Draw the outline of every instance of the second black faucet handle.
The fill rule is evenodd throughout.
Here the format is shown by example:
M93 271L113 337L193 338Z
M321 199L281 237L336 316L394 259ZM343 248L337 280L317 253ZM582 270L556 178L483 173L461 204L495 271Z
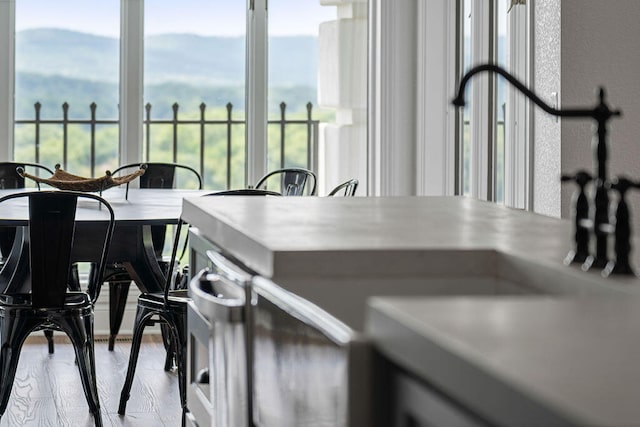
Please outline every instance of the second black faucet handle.
M615 211L615 217L609 221L614 224L614 231L615 241L614 246L615 254L614 259L609 261L603 270L602 274L606 277L611 274L630 275L636 275L630 263L631 245L631 224L630 211L626 199L626 194L629 189L636 188L640 188L640 184L623 176L613 179L609 186L612 189L618 191L618 199Z
M589 250L590 233L593 227L590 217L590 206L585 189L588 183L592 181L592 176L588 171L580 170L573 175L562 175L561 182L576 182L578 189L574 192L573 203L574 230L575 234L574 237L575 243L574 248L569 251L564 261L565 264L576 263L584 263L590 255Z

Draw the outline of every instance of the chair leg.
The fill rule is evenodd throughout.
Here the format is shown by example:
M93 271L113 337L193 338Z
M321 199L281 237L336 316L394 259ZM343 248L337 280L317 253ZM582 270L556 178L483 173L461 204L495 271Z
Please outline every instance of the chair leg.
M171 327L174 338L176 359L179 381L179 390L183 415L183 424L185 419L187 407L187 348L188 342L186 313L182 314L175 314Z
M166 351L164 368L165 372L169 372L173 369L176 356L176 346L174 341L172 337L172 333L168 325L164 323L160 324L162 335L163 341Z
M18 321L9 320L8 317L2 317L0 321L1 348L0 351L0 416L3 415L7 407L14 380L22 346L26 338L38 322L31 319L22 319Z
M48 344L48 353L50 354L54 354L54 345L53 334L53 330L47 329L46 328L43 332Z
M126 307L126 303L131 281L118 281L116 282L109 282L110 287L109 290L109 310L110 332L108 347L109 351L113 351L116 338L122 323L124 312Z
M93 332L93 314L87 314L79 318L75 318L61 319L60 324L61 328L67 333L74 347L79 371L82 384L90 411L94 417L94 422L97 427L102 427L102 422L96 376L94 345Z
M187 330L187 317L185 312L181 313L164 313L159 316L166 322L164 325L167 332L167 338L171 343L167 353L167 359L170 355L175 355L179 382L179 392L181 401L182 413L182 421L184 426L186 421L187 401L187 380L186 376L187 364L187 347L188 343Z
M125 415L126 405L130 396L130 392L133 381L142 339L143 332L149 318L153 316L155 312L139 305L137 309L132 339L131 351L129 359L129 363L126 378L121 392L121 396L119 405L118 414Z

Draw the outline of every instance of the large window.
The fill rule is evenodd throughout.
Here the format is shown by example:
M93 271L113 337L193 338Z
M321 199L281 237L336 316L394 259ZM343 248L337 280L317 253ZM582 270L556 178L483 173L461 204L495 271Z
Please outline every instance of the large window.
M15 116L17 120L15 131L14 158L19 161L39 162L52 168L54 164L61 163L80 174L91 174L94 167L100 174L117 164L118 154L119 21L119 0L71 0L55 2L44 0L18 0L15 9ZM93 114L95 120L93 129L90 122Z
M471 82L472 89L468 92L470 100L463 112L462 150L461 155L462 165L461 172L462 194L485 198L499 202L504 200L504 141L505 91L503 79L492 75L480 75ZM507 9L505 0L481 1L464 0L461 11L462 29L462 72L466 72L474 66L484 63L495 63L507 69L506 46L506 23Z
M206 189L236 188L244 186L245 172L245 97L246 7L243 2L220 0L186 0L180 1L146 1L144 12L144 133L143 158L152 161L165 161L189 164L201 171ZM174 129L173 119L190 122L181 124ZM201 119L208 124L201 127Z
M332 120L332 113L321 109L318 104L318 84L319 32L321 23L336 19L336 12L334 7L321 6L318 0L273 0L268 3L268 55L268 116L270 122L275 122L285 114L292 122L284 127L276 126L269 126L268 131L267 168L271 170L282 167L304 167L308 164L314 164L316 159L308 158L314 154L307 143L307 119L310 114L324 122ZM292 142L288 145L282 144L287 138ZM294 59L291 52L300 52Z
M528 189L527 171L528 153L525 147L528 143L526 101L513 90L502 77L492 74L481 74L474 77L467 92L467 105L461 114L459 193L523 208L527 207ZM528 75L527 33L528 29L528 6L523 4L513 5L505 0L462 0L459 12L461 34L460 51L462 74L480 63L494 63L515 75L526 84Z
M318 160L345 175L331 172L334 180L358 177L344 162L344 154L360 144L354 163L362 164L366 155L361 110L366 108L366 92L359 90L357 99L344 97L346 87L366 87L344 81L344 75L365 76L367 61L345 62L345 56L366 58L366 0L327 2L319 0L278 0L268 1L188 0L179 2L164 0L8 0L0 2L0 96L10 101L0 106L0 149L8 159L39 162L51 166L58 163L73 173L98 176L120 164L141 161L173 161L190 164L201 171L206 188L242 187L253 183L268 170L286 166L303 166L319 172L321 187L324 181ZM326 132L323 122L333 131L328 147L322 147ZM329 85L319 86L320 74ZM321 74L321 61L328 63Z

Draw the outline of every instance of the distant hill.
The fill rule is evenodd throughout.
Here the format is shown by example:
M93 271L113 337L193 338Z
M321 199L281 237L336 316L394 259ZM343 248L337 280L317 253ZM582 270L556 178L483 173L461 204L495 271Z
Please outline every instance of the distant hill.
M119 63L119 43L117 39L58 29L37 29L18 32L16 36L16 118L32 118L34 114L33 104L37 101L43 104L42 117L60 117L62 102L69 102L71 106L70 117L86 116L90 102L96 102L98 118L117 118ZM145 48L145 101L153 104L153 117L170 117L172 103L177 102L181 105L181 111L196 110L199 103L204 101L210 108L221 108L230 101L239 114L244 109L245 47L243 37L205 37L187 34L168 34L148 37ZM317 70L317 39L307 36L270 38L270 62L271 109L284 100L292 110L302 109L307 102L316 103Z
M172 82L188 82L192 84L211 86L223 84L243 84L245 74L245 37L206 37L189 34L166 34L148 37L145 46L145 81L149 84ZM16 68L18 72L34 73L110 83L118 81L119 47L118 39L59 29L33 29L18 32L16 36ZM315 87L317 78L317 39L310 36L270 37L270 82L274 85L299 85Z

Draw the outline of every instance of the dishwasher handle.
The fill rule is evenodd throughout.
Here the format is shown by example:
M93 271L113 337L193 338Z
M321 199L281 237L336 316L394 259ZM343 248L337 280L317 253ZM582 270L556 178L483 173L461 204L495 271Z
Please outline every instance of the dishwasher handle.
M253 274L241 268L221 254L213 250L207 250L206 254L209 260L212 264L217 273L229 280L242 285L246 285L251 281Z
M199 311L211 322L217 322L238 323L244 321L244 314L245 296L243 288L227 280L223 277L212 273L209 268L205 268L193 277L189 285L191 297Z

